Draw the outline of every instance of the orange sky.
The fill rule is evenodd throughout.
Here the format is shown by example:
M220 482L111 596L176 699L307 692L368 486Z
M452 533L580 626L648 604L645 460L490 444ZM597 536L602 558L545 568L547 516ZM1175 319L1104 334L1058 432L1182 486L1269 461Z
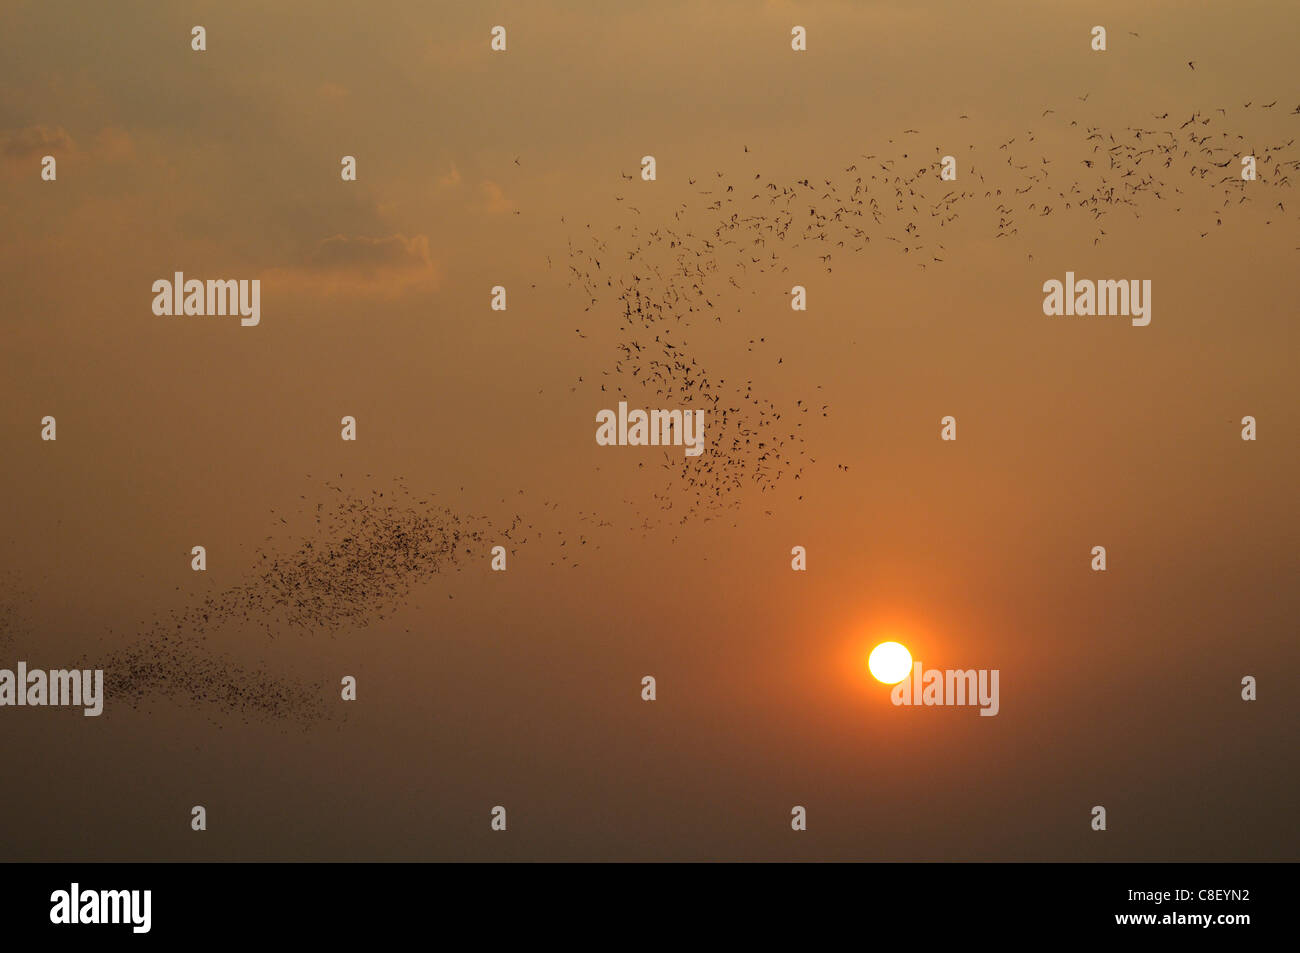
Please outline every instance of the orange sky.
M1295 209L1281 186L1215 225L1203 194L1109 218L1099 245L1085 216L1023 221L1014 239L997 241L973 211L944 236L945 259L923 270L879 239L826 274L811 247L781 251L790 270L720 292L721 321L683 331L711 375L747 382L791 420L801 399L830 407L804 426L802 477L733 494L707 522L650 451L595 446L595 411L617 406L620 309L609 295L596 307L566 279L571 244L611 243L602 274L618 274L633 202L647 230L690 203L683 230L710 222L690 181L838 179L863 156L959 154L963 168L1007 175L1005 140L1058 175L1082 174L1076 123L1114 130L1198 111L1262 149L1295 139L1294 3L1069 3L382 4L129 3L82 10L24 1L0 9L0 274L5 320L0 490L11 503L0 560L14 608L0 663L61 666L138 646L150 627L256 576L260 551L292 552L311 530L314 506L396 487L504 528L516 514L535 527L500 575L482 558L417 581L382 618L314 633L235 621L205 631L202 650L243 668L322 688L331 716L318 724L253 717L162 690L91 720L60 710L0 711L0 739L14 764L41 765L6 791L0 839L13 859L1294 859L1295 746L1296 476ZM866 652L885 637L901 640L928 666L1001 670L1001 713L895 708L865 669ZM151 282L173 275L262 280L261 324L153 316ZM1043 316L1041 283L1065 274L1153 280L1153 322ZM359 700L343 711L334 686L343 673L359 677ZM199 841L187 826L191 804L208 805L211 829ZM658 158L657 182L626 181L646 153ZM494 804L510 809L508 839L487 830ZM1111 812L1104 838L1086 826L1094 803ZM509 52L490 54L487 30L506 24ZM809 285L810 311L790 311L788 288ZM1241 675L1260 677L1260 701L1238 700ZM807 834L790 834L791 805L808 806ZM338 440L341 415L358 417L357 444ZM1092 25L1108 25L1109 51L1088 50ZM808 53L789 51L791 25L808 27ZM190 546L209 549L208 573L189 571ZM943 415L959 418L957 443L937 439ZM39 180L43 154L58 156L58 182ZM809 548L809 572L789 570L794 544ZM1108 573L1087 570L1096 544L1109 549ZM38 440L43 415L58 417L58 442ZM659 700L639 701L642 675L658 677ZM340 156L357 156L358 181L340 181ZM1260 421L1257 443L1238 439L1244 414ZM510 289L507 312L487 307L495 284ZM207 52L189 50L193 24L207 27Z

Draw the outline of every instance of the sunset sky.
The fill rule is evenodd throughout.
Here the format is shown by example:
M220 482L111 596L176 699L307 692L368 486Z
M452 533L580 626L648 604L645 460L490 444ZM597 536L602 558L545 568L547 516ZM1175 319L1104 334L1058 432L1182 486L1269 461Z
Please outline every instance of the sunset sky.
M1256 200L1222 213L1199 192L1107 218L1103 242L1086 216L1021 219L1019 234L998 240L979 213L964 213L925 270L881 239L859 254L837 249L831 274L807 245L778 252L789 271L722 288L718 313L684 331L698 363L803 421L803 472L697 510L656 449L596 446L595 413L644 396L614 373L622 315L611 294L596 304L570 281L571 248L609 242L600 275L622 274L627 228L711 224L691 181L839 181L866 155L961 156L960 188L1007 169L1007 139L1053 176L1080 175L1079 127L1176 126L1194 112L1291 162L1300 158L1295 51L1300 9L1294 2L677 2L68 4L19 0L0 6L0 314L4 314L0 666L103 666L215 595L253 584L264 552L291 553L314 531L316 508L383 493L486 527L473 557L414 581L394 602L314 631L241 618L182 635L220 665L320 691L325 718L261 717L159 682L137 700L110 699L100 719L56 708L0 710L0 745L10 766L0 811L0 851L6 859L889 860L1295 860L1297 704L1297 269L1300 197L1262 172ZM895 707L865 665L872 646L898 640L926 667L1001 670L1001 709ZM175 274L261 280L261 322L153 315L151 284ZM1152 280L1153 319L1044 316L1042 283L1065 275ZM531 530L496 574L488 552L515 519ZM794 283L809 286L809 311L789 308ZM488 829L493 805L508 807L508 832ZM791 806L807 806L808 831L790 831ZM1108 51L1088 49L1094 24L1108 27ZM339 700L342 675L358 678L358 701ZM1241 701L1242 676L1259 678L1259 701ZM495 24L508 28L508 52L488 49ZM209 830L189 830L194 804L207 806ZM793 25L808 28L808 52L791 52ZM494 285L509 288L508 311L488 307ZM207 547L208 571L190 571L192 546ZM357 182L340 181L343 155L357 157ZM958 440L938 439L943 416L958 418ZM344 414L358 419L356 443L339 439ZM39 439L43 416L58 418L58 441ZM43 155L57 157L57 181L40 180ZM808 571L790 570L794 545L807 547ZM1089 570L1095 545L1107 547L1107 572ZM1101 804L1109 830L1090 831L1089 810ZM657 678L657 701L640 700L642 676ZM207 28L207 51L190 50L193 25ZM645 154L657 157L657 181L639 179ZM1244 415L1258 420L1257 441L1239 438Z

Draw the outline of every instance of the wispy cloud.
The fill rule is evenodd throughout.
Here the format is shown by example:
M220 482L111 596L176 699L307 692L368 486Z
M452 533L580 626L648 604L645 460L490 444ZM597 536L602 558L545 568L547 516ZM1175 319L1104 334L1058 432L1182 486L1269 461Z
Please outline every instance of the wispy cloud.
M413 285L437 286L440 272L431 254L427 235L394 235L382 237L336 235L321 241L307 258L299 264L272 269L267 274L267 281L293 285L295 289L305 292L396 295Z

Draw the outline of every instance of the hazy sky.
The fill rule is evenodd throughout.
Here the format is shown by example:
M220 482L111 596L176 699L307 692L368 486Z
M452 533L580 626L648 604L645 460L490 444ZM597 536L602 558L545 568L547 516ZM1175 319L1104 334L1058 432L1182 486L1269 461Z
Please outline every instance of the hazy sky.
M55 709L0 709L0 742L14 767L0 821L2 856L23 859L1296 859L1297 590L1296 209L1278 166L1300 159L1294 53L1300 9L1288 2L831 3L17 3L0 6L0 233L3 531L0 667L101 664L173 625L219 668L319 688L325 719L259 717L159 680L136 705L112 699L100 719ZM801 478L739 490L706 512L651 450L597 447L593 415L640 386L615 372L623 311L610 288L597 304L570 282L571 249L609 248L600 275L628 279L630 227L702 232L715 218L696 182L852 182L851 164L959 155L962 190L1031 162L1056 185L1091 173L1079 129L1173 128L1195 112L1276 159L1247 204L1221 211L1203 181L1106 218L1104 242L1087 214L1019 217L1017 235L996 239L983 188L924 269L878 234L864 251L780 248L783 271L720 284L713 303L725 319L670 320L701 366L796 420L802 400L828 409L805 417ZM319 510L401 489L417 508L449 508L483 532L453 567L401 576L392 603L311 631L241 615L190 633L187 610L262 579L264 553L297 552ZM869 649L892 637L930 668L999 668L1002 710L895 707L864 667ZM1152 322L1044 316L1042 283L1065 275L1152 280ZM261 280L261 322L153 315L151 283L174 274ZM508 572L490 572L488 551L517 516L510 549ZM809 286L809 311L789 309L793 283ZM343 674L358 677L358 701L337 700ZM209 831L189 830L191 805L208 807ZM488 50L493 25L508 27L508 52ZM790 571L791 546L808 547L808 572ZM1093 25L1108 27L1108 51L1088 49ZM510 811L505 835L487 826L496 804ZM791 52L792 25L808 28L808 52ZM357 417L358 441L339 440L341 416ZM489 309L492 286L509 288L509 310ZM1107 546L1108 572L1089 571L1094 545ZM789 830L794 804L808 807L808 831ZM1110 812L1105 834L1088 829L1095 804ZM1259 701L1239 699L1246 674L1259 678ZM340 180L341 156L357 157L357 182ZM57 442L39 440L44 415L58 418ZM938 439L946 414L958 418L959 440ZM190 547L202 544L210 568L191 572ZM1242 416L1258 419L1258 441L1240 440ZM44 154L57 157L58 181L40 180ZM658 700L640 701L645 674L658 678ZM638 178L645 154L657 157L657 181ZM207 28L207 51L190 50L193 25Z

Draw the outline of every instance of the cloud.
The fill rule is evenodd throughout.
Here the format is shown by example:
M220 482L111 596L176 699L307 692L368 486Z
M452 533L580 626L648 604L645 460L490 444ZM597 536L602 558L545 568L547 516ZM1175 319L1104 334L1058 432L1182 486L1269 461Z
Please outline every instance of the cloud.
M45 126L36 125L14 130L0 132L0 156L13 163L23 163L50 154L58 158L74 152L76 147L70 134L60 126L53 129Z
M409 236L395 234L384 237L376 237L335 235L320 242L303 263L293 266L271 269L267 276L268 281L290 285L300 290L330 293L337 291L366 294L396 295L413 285L429 284L435 287L441 275L431 255L427 235Z
M437 186L442 187L453 188L461 184L462 178L456 165L453 163L450 170L446 175L440 176L437 180Z
M502 214L514 210L516 204L506 197L501 187L493 181L484 181L480 187L484 196L486 211L491 214Z
M118 162L133 159L135 154L134 141L126 130L116 126L106 126L94 136L88 149L84 150L62 126L51 128L40 124L19 129L0 131L0 158L11 172L36 174L40 158L52 154L61 165L68 161L90 159L95 161Z
M367 278L377 278L388 272L424 271L432 267L427 237L422 235L409 238L399 234L382 238L333 236L321 242L312 255L308 267L314 270L327 272L340 271L352 271Z

